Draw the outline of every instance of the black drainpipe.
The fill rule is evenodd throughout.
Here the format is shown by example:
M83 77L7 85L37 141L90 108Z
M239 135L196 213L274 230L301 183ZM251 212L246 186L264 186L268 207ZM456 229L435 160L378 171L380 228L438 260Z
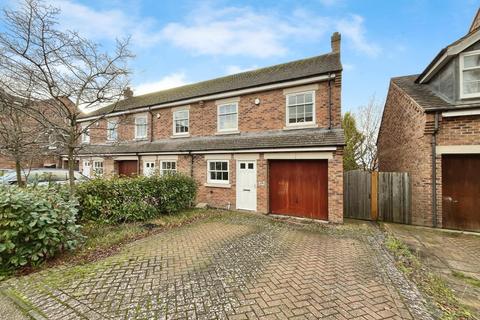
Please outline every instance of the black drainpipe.
M328 76L328 120L329 118L328 128L329 130L332 129L332 97L331 78L331 73L329 73Z
M188 150L188 154L190 155L190 177L194 178L193 177L193 167L194 163L193 159L193 155L190 150L189 152Z
M437 228L437 196L436 169L436 156L437 134L439 127L439 114L437 111L435 114L435 119L434 130L432 136L432 143L431 141L432 147L432 209L433 227Z

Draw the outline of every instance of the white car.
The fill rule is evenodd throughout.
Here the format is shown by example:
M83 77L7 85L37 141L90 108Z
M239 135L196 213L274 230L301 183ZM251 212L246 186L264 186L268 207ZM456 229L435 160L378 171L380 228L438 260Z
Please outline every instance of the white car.
M68 170L64 169L33 169L28 172L25 172L24 178L28 185L35 185L64 184L68 184ZM15 172L10 172L0 178L0 183L6 185L17 185L17 177ZM74 171L75 183L78 183L89 179L78 171Z

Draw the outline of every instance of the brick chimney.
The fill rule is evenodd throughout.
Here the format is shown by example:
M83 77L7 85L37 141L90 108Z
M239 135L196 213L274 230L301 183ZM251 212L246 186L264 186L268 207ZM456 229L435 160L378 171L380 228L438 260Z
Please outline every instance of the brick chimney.
M332 53L340 53L341 45L341 36L339 32L334 32L331 37L331 45Z
M480 26L480 9L478 9L473 21L470 28L469 32L471 32L479 28Z
M126 87L123 92L124 99L128 99L132 97L133 97L133 91L130 87Z

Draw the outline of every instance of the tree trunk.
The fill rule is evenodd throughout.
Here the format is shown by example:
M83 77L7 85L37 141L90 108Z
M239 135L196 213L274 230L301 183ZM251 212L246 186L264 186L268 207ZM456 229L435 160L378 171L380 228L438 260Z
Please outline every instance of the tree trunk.
M21 187L25 186L24 185L22 177L21 166L21 165L20 161L16 159L15 162L15 168L17 180L17 185Z
M69 179L70 193L72 196L75 192L75 178L74 176L75 162L74 147L70 145L68 147L68 161Z

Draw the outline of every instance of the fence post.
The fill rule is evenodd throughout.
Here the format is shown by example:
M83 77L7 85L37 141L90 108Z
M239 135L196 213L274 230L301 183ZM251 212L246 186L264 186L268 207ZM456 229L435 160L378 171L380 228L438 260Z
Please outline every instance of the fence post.
M374 170L371 174L371 220L376 221L378 218L378 172Z

